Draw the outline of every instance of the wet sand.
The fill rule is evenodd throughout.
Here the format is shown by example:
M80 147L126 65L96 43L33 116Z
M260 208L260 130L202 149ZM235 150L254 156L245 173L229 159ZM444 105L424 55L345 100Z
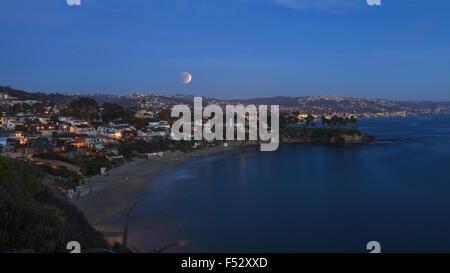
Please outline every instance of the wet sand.
M152 181L151 176L160 172L176 166L181 162L224 153L237 152L244 148L250 148L247 146L239 146L235 146L226 148L222 146L212 147L187 153L175 152L171 152L165 153L163 157L157 157L150 159L138 159L124 164L117 168L110 170L108 176L96 176L89 179L90 193L83 197L71 201L85 214L90 223L99 230L106 231L103 225L108 222L125 219L128 212L140 199L129 193L136 193L144 191L150 186Z

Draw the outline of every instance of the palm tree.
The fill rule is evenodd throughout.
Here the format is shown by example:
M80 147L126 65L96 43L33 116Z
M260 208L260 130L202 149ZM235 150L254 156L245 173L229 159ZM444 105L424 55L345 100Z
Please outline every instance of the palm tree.
M321 119L322 121L322 127L324 127L325 129L325 127L328 122L328 119L324 116L326 115L322 115Z
M337 115L333 115L330 121L329 120L329 125L334 128L339 122L339 117Z
M351 116L350 119L350 123L351 123L353 128L357 128L358 126L358 120L353 116Z
M311 122L315 119L314 118L311 114L307 114L309 115L305 118L305 126L308 127L313 123Z

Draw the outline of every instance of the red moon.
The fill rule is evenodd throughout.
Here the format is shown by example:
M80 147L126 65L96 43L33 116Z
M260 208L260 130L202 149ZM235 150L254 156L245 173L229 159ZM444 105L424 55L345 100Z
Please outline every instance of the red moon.
M189 84L192 80L192 75L188 72L182 72L180 75L180 79L181 83L185 84Z

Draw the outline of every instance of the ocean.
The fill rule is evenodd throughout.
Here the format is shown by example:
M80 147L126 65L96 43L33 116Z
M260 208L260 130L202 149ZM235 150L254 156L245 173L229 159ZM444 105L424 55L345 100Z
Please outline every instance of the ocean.
M370 145L302 145L284 144L275 152L246 151L210 157L183 163L177 167L159 174L149 189L142 193L143 200L132 212L129 219L128 245L136 248L143 252L150 252L167 247L164 252L284 252L294 253L311 252L368 252L366 246L369 241L379 241L382 252L450 252L450 115L369 119L360 120L360 130L377 136L380 141Z

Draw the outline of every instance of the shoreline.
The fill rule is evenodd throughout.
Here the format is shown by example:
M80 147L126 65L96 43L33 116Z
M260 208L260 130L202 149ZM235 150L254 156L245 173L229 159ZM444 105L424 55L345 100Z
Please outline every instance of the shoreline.
M125 220L127 214L141 199L132 194L142 192L149 188L154 180L154 176L164 171L171 169L188 160L204 158L204 157L236 152L256 147L256 145L233 145L226 148L222 146L210 147L203 149L184 153L180 152L169 152L160 158L144 159L137 159L126 163L117 168L111 169L108 176L103 176L99 175L89 178L89 183L90 191L85 197L70 200L85 216L90 224L100 232L113 233L119 234L123 230L109 230L107 223L109 222Z
M89 222L94 227L103 229L102 224L113 221L124 219L129 211L140 200L137 196L132 197L130 193L138 193L144 191L150 186L154 179L154 175L173 168L184 161L222 154L236 152L251 148L259 147L259 143L253 142L236 142L232 143L228 143L228 148L221 145L213 147L209 147L184 153L179 151L170 152L166 152L163 157L156 157L148 159L135 159L109 171L107 176L96 175L96 176L89 178L88 188L90 189L88 195L75 199L70 200L79 210L83 212ZM334 145L343 143L352 144L364 144L366 135L362 134L361 136L347 135L343 138L332 141L335 136L330 136L326 135L324 139L319 138L318 141L312 137L310 130L298 130L291 130L295 135L289 135L285 133L280 136L281 143L292 144L329 144Z
M121 223L127 221L127 217L135 206L143 199L140 194L146 191L153 183L157 174L171 169L188 160L200 159L206 157L243 151L249 149L254 149L260 146L258 142L228 142L228 148L221 145L185 152L176 151L165 152L163 157L155 157L148 159L135 159L109 171L107 176L97 175L88 179L89 194L71 201L85 216L88 222L98 231L103 233L105 237L110 243L122 241L124 230ZM329 144L333 145L340 144L367 144L367 135L361 133L357 134L352 131L347 135L340 131L336 134L322 134L318 137L313 134L314 130L298 129L283 132L280 138L280 144ZM324 129L318 129L320 133Z

